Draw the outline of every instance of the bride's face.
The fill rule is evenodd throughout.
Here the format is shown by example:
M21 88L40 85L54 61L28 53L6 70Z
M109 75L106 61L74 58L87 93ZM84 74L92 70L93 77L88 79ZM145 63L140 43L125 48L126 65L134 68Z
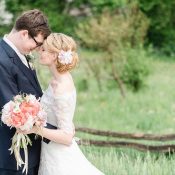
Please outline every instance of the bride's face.
M39 57L39 63L43 65L50 66L53 64L55 64L56 56L56 54L48 51L42 46L41 48L40 46L39 52L40 56Z

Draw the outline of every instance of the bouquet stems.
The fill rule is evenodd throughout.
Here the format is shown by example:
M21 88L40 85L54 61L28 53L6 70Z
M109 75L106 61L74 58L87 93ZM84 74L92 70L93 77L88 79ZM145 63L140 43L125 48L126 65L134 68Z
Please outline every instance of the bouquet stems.
M27 145L30 144L31 146L31 141L28 135L27 134L19 133L16 130L15 134L12 139L12 144L9 150L11 151L11 155L12 154L14 153L16 161L17 161L17 170L23 165L24 165L23 170L24 173L25 171L27 175L28 171L28 152ZM21 147L24 151L24 160L23 162L21 155L20 156L20 151Z

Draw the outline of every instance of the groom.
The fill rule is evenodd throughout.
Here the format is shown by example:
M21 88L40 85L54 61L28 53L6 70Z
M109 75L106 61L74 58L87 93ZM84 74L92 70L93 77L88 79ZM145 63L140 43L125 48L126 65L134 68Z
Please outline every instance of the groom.
M44 38L45 40L50 33L48 25L47 19L41 11L36 9L34 10L27 11L23 14L17 19L13 28L9 34L4 36L4 37L0 42L0 104L1 110L4 104L11 100L14 96L20 93L24 93L31 94L35 95L37 98L42 96L42 91L36 76L36 72L30 68L30 66L25 56L24 55L29 53L43 44ZM11 145L11 139L15 133L15 129L11 129L4 124L0 124L0 175L22 175L22 169L23 167L17 170L16 161L13 153L11 156L9 149ZM34 138L35 136L31 134L30 137L32 142L32 146L28 146L29 161L29 166L28 175L37 175L40 156L40 149L41 145L39 139L35 140ZM21 154L23 155L23 151Z

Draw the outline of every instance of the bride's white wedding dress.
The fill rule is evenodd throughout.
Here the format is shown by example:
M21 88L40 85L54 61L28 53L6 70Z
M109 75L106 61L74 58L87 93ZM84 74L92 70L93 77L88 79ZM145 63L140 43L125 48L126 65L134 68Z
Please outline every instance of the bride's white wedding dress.
M68 146L61 144L56 143L51 141L49 144L42 142L41 157L39 171L39 175L105 175L101 172L94 166L89 162L83 154L74 139L71 145L72 146ZM63 130L68 133L72 133L73 131L73 124L72 122L75 108L76 104L76 92L75 90L69 93L66 93L62 95L59 95L55 96L51 85L50 85L43 95L41 99L41 102L44 106L45 107L48 114L48 123L49 123Z

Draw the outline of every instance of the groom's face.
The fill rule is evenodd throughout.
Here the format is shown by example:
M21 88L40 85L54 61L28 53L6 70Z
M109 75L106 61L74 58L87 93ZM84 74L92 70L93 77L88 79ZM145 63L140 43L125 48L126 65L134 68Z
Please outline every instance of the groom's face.
M30 36L28 32L29 31L23 31L25 32L21 32L21 39L22 37L21 44L21 53L26 54L27 54L36 49L42 45L44 41L44 38L42 34L40 33L36 36Z

